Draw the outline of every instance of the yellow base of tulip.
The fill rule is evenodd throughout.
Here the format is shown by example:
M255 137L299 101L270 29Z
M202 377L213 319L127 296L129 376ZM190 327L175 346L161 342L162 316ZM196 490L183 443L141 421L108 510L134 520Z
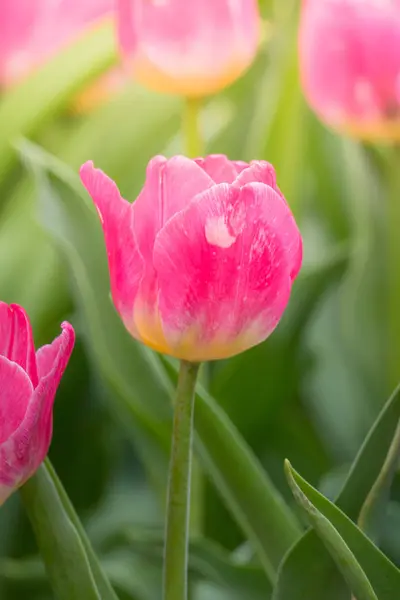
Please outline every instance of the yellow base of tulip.
M387 120L373 120L361 122L349 121L334 128L354 138L368 142L375 142L390 143L400 141L400 118Z
M130 67L136 80L144 86L157 92L174 94L186 97L200 97L215 94L232 83L244 73L251 63L253 58L252 56L245 60L241 57L233 57L222 72L214 75L208 74L203 76L193 75L170 75L161 70L144 56L139 56L131 63Z
M134 327L130 329L133 336L140 339L143 343L152 349L160 353L172 356L179 359L197 363L207 361L224 359L238 354L260 342L260 329L255 325L244 333L231 340L224 340L216 338L204 345L199 342L202 338L198 327L193 327L186 331L185 335L172 347L167 341L164 334L159 314L150 316L144 311L139 309L135 309L134 322Z

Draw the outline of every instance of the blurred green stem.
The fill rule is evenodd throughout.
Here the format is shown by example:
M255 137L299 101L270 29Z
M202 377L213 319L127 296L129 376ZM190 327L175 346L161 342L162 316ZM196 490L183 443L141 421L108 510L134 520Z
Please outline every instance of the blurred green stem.
M164 558L164 577L163 600L187 600L188 532L189 528L190 484L191 470L195 385L200 364L181 361L174 411L172 446L170 462L166 525L166 534Z
M200 129L200 115L202 102L202 98L188 98L185 99L185 104L183 118L183 129L185 152L189 158L194 158L202 156L204 152L204 145Z
M387 239L388 251L387 270L388 316L388 354L387 359L388 363L388 379L390 390L394 388L400 380L400 233L400 146L396 146L391 150L388 162L388 189L387 212Z

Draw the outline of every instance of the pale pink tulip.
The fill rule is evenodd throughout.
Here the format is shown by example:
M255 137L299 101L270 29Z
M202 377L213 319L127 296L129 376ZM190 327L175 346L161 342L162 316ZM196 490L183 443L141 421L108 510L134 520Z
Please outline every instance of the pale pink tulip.
M137 200L132 205L122 198L115 183L89 161L81 167L81 177L100 214L107 248L113 299L126 327L134 337L158 351L191 361L219 359L234 355L264 340L276 327L289 300L292 284L300 269L302 257L302 239L289 207L276 184L275 173L271 165L263 161L249 163L231 161L219 154L202 159L191 160L182 156L176 156L168 160L161 156L154 157L148 165L146 182Z
M28 317L23 309L17 305L10 305L0 302L0 505L36 471L47 454L52 434L52 409L56 391L71 354L74 343L74 330L69 323L62 323L62 333L50 345L42 347L35 353L31 327Z
M231 83L243 73L252 62L257 51L260 24L257 0L118 0L118 31L121 51L127 66L139 82L152 89L189 96L201 96L214 93Z
M19 83L34 70L39 67L67 45L73 42L89 28L94 27L113 15L114 0L0 0L0 87L8 88ZM121 89L126 81L119 70L114 70L100 78L80 97L77 106L84 110L106 99L113 93Z
M321 119L333 127L360 138L375 140L400 140L400 0L304 0L302 10L299 40L301 77L305 94L311 106Z

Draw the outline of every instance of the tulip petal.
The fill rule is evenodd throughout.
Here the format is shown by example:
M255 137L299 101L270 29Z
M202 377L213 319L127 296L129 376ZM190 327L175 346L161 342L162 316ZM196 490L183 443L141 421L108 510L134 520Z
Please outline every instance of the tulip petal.
M15 404L15 392L23 389L25 393L23 400L25 404L25 412L16 429L12 430L11 435L3 436L0 445L0 502L4 501L14 490L25 482L37 469L47 454L52 434L52 411L55 394L71 354L75 338L74 330L70 324L62 323L63 332L51 344L40 349L37 353L38 370L40 375L40 382L34 391L28 378L18 366L0 357L0 381L4 382L11 381L10 388L14 395L10 397L8 414L4 421L8 421L11 409ZM9 367L5 377L1 371L7 363L13 367L13 372ZM4 391L4 386L2 392L2 403Z
M33 386L26 372L16 363L3 356L0 356L0 374L1 390L0 413L0 446L19 427L25 416L29 402L33 392ZM0 468L0 481L2 472Z
M5 357L21 366L23 370L27 373L32 382L33 386L36 387L38 380L37 374L34 344L31 325L28 316L22 307L14 304L9 305L0 301L0 355Z
M80 172L81 179L97 208L102 224L108 256L111 284L111 289L114 303L123 320L128 327L132 327L132 320L133 302L140 284L143 268L143 261L137 247L132 227L133 217L132 205L121 197L119 190L115 183L99 169L94 168L93 164L90 160L82 166Z
M239 172L235 163L231 161L224 155L216 154L212 155L209 155L203 158L198 158L194 161L212 178L215 183L232 183L236 178ZM249 166L245 163L242 163L246 166Z
M150 162L147 169L145 186L134 204L134 213L133 226L138 248L144 261L144 268L139 293L140 299L137 306L141 306L140 311L145 310L145 306L154 308L156 304L157 287L156 276L153 265L153 248L157 233L174 214L184 209L192 200L196 196L213 185L212 179L193 161L183 156L176 156L168 160L161 156L156 156Z
M139 250L146 263L152 260L153 245L158 232L174 214L184 209L192 200L195 196L212 186L214 182L195 162L183 156L178 155L168 160L161 156L154 157L149 163L146 174L146 182L139 196L134 204L134 230Z
M237 187L242 187L248 183L257 182L263 183L271 187L276 191L277 191L276 175L274 167L266 161L260 161L253 161L240 172L235 179L234 184Z
M259 183L251 183L241 189L225 184L217 185L203 193L183 211L170 220L157 236L154 248L154 265L158 275L159 291L159 309L165 336L174 354L190 360L207 360L235 354L265 339L276 326L288 301L291 287L291 276L300 236L289 208L271 187Z
M367 6L358 0L309 0L303 5L299 35L300 69L303 88L309 102L317 113L330 124L365 138L398 137L399 128L392 125L398 118L398 100L396 96L396 84L399 78L400 64L400 6L397 1L369 2Z
M117 13L117 30L119 43L122 54L132 54L137 50L138 36L138 20L140 13L140 2L137 0L116 0Z
M150 61L165 73L189 76L195 73L200 77L209 76L216 73L220 73L233 58L240 62L249 63L256 51L258 40L258 14L255 0L244 0L232 2L217 0L198 2L189 2L185 0L170 0L166 2L150 2L146 0L134 0L135 9L131 9L131 16L136 24L136 29L139 33L139 49L148 56ZM120 31L127 43L130 37L134 39L134 28L129 32L127 28ZM124 18L129 19L128 8L128 0L120 0L120 8L124 9Z
M57 388L68 362L74 346L75 338L75 333L73 327L67 322L62 322L62 332L51 344L41 347L36 353L39 380L46 378L51 372L55 380Z

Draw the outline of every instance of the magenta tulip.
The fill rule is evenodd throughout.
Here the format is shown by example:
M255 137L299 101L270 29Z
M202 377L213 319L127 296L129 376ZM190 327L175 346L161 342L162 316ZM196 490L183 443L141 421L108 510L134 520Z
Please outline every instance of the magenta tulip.
M10 305L0 302L0 427L0 505L36 471L47 454L52 434L52 409L56 391L71 354L74 344L74 330L69 323L62 323L62 333L50 345L42 347L35 353L31 327L28 317L23 309L17 305Z
M121 51L126 64L139 82L152 89L189 96L201 96L214 93L231 83L243 73L254 59L259 41L259 17L257 0L189 0L118 0L118 29Z
M126 327L134 337L158 351L191 361L219 359L234 355L264 340L276 327L288 302L293 281L297 275L302 262L302 239L289 207L276 184L275 173L271 165L263 161L248 163L231 161L221 154L193 160L178 155L168 160L159 155L150 161L144 187L135 203L131 204L122 198L115 183L89 161L81 169L81 177L99 212L103 227L108 255L113 301Z
M400 0L304 0L303 4L299 36L301 79L306 96L311 106L322 120L333 127L359 138L374 140L400 140Z

